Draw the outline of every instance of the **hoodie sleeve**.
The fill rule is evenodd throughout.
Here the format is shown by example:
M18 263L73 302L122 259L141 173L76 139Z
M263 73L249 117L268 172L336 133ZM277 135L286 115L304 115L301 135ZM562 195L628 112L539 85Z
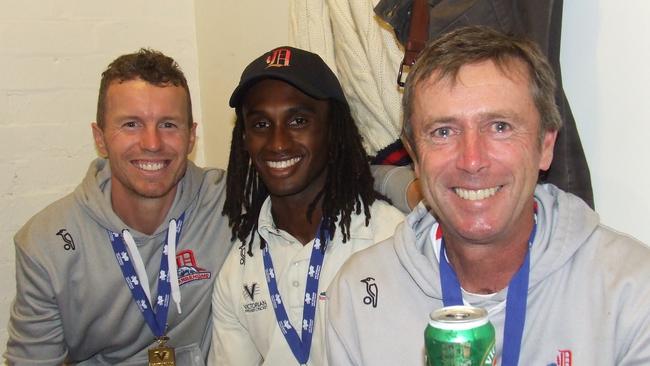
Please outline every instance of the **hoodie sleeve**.
M650 365L650 287L647 282L650 277L650 270L648 266L649 254L645 244L637 243L626 248L623 242L618 241L615 245L617 254L624 253L623 258L613 255L607 256L618 262L607 265L608 283L612 287L605 296L613 300L617 305L612 307L615 311L600 318L616 318L614 331L604 336L609 338L613 344L615 351L615 359L613 363L620 366L635 366ZM625 268L615 269L620 263L625 263Z
M411 208L408 201L409 188L416 178L413 169L409 166L375 165L371 165L371 171L375 181L374 186L375 190L389 198L394 206L404 213L407 214L411 212Z
M20 365L24 364L35 365L47 365L62 364L67 356L67 349L65 345L62 323L55 296L50 279L45 269L25 252L16 241L16 273L17 293L10 310L10 317L8 327L8 339L6 351L4 355L9 365Z
M347 281L341 276L344 272L340 272L332 282L327 292L329 297L328 303L326 325L326 351L329 365L343 366L362 365L361 358L359 352L359 346L358 333L356 327L357 322L354 318L355 313L350 303L349 303L352 298Z
M643 366L650 365L650 318L647 314L639 319L638 326L635 332L629 332L634 335L630 339L631 343L627 345L623 344L619 345L622 354L621 359L617 360L616 364L620 366ZM620 342L620 338L616 340Z

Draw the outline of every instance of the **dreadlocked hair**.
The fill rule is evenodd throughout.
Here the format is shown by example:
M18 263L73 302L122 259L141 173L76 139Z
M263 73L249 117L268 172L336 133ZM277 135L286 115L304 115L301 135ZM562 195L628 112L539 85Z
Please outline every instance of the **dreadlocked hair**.
M322 220L320 227L320 236L331 240L334 236L338 225L341 231L343 242L349 241L351 219L353 214L359 215L363 212L365 216L365 226L369 225L371 216L370 207L376 199L386 199L373 188L374 181L369 166L369 159L362 144L362 138L358 130L347 103L329 99L328 126L328 144L327 175L325 185L321 191L309 205L306 215L309 221L317 205L321 202ZM228 218L232 233L232 240L238 239L244 244L249 235L248 255L253 256L252 247L254 236L249 234L256 231L259 214L262 206L269 193L259 176L244 144L244 124L241 108L237 108L235 125L233 130L226 184L226 197L223 212ZM321 250L326 251L326 245L322 242ZM265 241L261 241L261 250Z

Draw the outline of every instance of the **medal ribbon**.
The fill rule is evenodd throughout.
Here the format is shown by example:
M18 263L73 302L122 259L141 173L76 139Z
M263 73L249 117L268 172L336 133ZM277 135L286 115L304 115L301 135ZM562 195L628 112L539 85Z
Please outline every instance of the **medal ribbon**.
M515 366L518 364L525 321L527 301L530 266L530 249L532 246L536 232L537 222L537 213L535 207L534 224L528 242L528 249L525 257L524 262L509 283L506 301L506 311L503 340L502 366ZM438 231L435 238L440 238L441 242L440 259L440 276L443 299L443 306L463 305L461 286L453 269L448 262L445 251L445 245L440 226L438 226Z
M268 243L263 250L263 258L265 270L265 274L271 299L278 324L294 356L301 365L306 364L309 358L314 326L315 312L317 301L317 295L321 269L324 259L324 254L320 249L322 243L327 243L329 236L326 230L321 233L320 225L317 231L317 235L314 241L307 276L304 300L303 315L301 337L298 336L296 329L291 323L289 319L280 294L275 277L275 273L270 253Z
M149 282L144 270L139 275L131 261L140 262L135 264L143 269L142 258L134 244L131 248L131 256L126 248L124 236L130 234L127 230L123 230L123 235L107 230L117 260L127 285L131 291L132 296L143 316L145 321L156 337L162 337L165 333L172 286L170 280L173 276L170 270L176 271L174 263L170 265L170 260L175 261L175 248L172 248L174 258L168 258L169 246L174 245L169 238L175 226L175 238L177 243L180 239L185 212L176 221L171 219L167 242L163 247L160 266L157 297L155 304L156 310L154 314L149 288Z

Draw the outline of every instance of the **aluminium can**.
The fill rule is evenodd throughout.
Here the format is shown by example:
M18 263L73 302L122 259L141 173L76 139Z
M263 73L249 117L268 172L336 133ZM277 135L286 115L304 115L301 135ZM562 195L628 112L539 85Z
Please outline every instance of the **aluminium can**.
M430 321L424 333L427 362L428 366L475 366L496 365L495 339L495 330L488 318L486 310L471 306L449 306L433 311L430 316Z

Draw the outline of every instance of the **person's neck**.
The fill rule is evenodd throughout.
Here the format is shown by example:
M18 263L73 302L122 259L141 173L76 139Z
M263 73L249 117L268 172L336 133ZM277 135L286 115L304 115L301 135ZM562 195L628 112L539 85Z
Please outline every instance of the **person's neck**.
M272 205L271 209L274 222L276 227L287 232L293 236L304 245L308 243L315 238L316 232L322 217L322 196L315 206L309 219L308 220L307 213L308 209L315 196L308 200L303 198L289 197L277 197L271 196L271 201Z
M116 193L114 188L111 193L111 198L113 209L118 216L130 227L138 231L151 236L162 223L167 215L174 201L176 191L176 187L162 198L147 198L141 197L126 191L122 192L119 187Z
M505 239L497 242L476 244L451 235L446 235L443 230L447 257L458 278L462 288L471 293L484 294L495 293L507 287L511 280L523 263L528 249L528 241L532 227L532 217L530 223Z

